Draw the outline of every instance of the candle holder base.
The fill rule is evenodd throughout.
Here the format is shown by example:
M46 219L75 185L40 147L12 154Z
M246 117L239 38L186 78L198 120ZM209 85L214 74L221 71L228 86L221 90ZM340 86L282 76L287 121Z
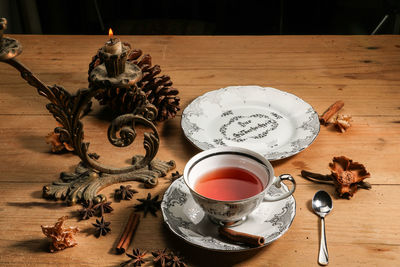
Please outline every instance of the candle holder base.
M102 194L97 194L100 190L113 184L129 181L138 181L143 182L145 187L150 188L156 186L158 183L158 178L166 175L171 170L175 168L175 162L172 160L168 162L156 159L153 159L148 166L137 169L129 172L117 174L98 173L91 168L86 166L82 161L77 166L74 173L62 172L60 175L60 180L56 181L49 185L43 187L43 198L58 200L60 199L66 201L68 205L73 205L80 202L92 201L96 203L104 201L108 198ZM144 156L134 156L132 160L134 165L142 160Z

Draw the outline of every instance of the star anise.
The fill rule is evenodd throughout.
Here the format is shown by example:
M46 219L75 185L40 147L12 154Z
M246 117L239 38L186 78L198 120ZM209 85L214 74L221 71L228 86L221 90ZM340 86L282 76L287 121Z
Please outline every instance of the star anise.
M112 202L103 201L93 206L94 210L97 212L97 216L100 217L104 216L104 213L109 213L114 210L113 209L111 206L111 204Z
M146 217L148 211L149 212L154 216L158 216L156 214L156 211L160 209L160 207L161 201L158 201L159 195L158 195L153 198L151 198L151 194L149 192L146 199L136 199L142 203L134 206L136 212L137 211L143 211L144 213L144 217Z
M167 262L171 260L171 254L168 252L167 251L166 247L164 250L159 250L151 252L154 258L153 259L154 264L157 266L165 267Z
M138 192L134 189L131 189L131 185L129 185L125 186L121 185L120 188L115 190L114 198L118 200L128 200L132 199L133 195Z
M166 266L177 267L187 267L187 265L180 256L173 253L171 253L171 259L167 262Z
M126 253L127 256L131 258L131 259L121 264L121 266L135 266L133 267L139 266L143 266L141 265L145 263L145 260L144 260L147 253L148 252L144 251L143 252L138 249L133 249L133 255Z
M88 156L93 159L98 160L100 157L101 156L94 152L92 153L88 153Z
M175 171L177 172L172 173L170 179L171 183L173 182L182 176L179 171Z
M82 204L83 208L79 210L78 211L82 220L86 220L93 216L95 212L95 211L93 207L93 203L92 201L88 201L83 203Z
M104 221L104 217L102 215L101 220L97 219L96 218L96 223L92 223L94 224L92 225L96 227L96 234L95 232L96 237L100 237L102 235L104 236L111 231L111 228L109 227L111 223L109 222Z

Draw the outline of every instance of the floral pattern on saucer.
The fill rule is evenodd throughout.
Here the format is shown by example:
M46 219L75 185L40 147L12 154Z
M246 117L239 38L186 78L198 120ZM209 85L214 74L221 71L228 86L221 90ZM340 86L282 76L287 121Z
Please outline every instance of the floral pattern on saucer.
M182 177L172 183L165 193L161 205L162 214L165 222L172 232L186 241L193 245L208 249L219 251L241 251L253 249L245 245L230 243L218 236L218 226L212 222L204 213L202 209L195 203ZM286 199L274 202L264 202L254 211L250 214L245 222L232 228L234 230L262 236L266 239L265 245L274 241L284 234L289 228L295 216L296 210L295 198L291 196ZM288 189L283 183L280 188L272 187L267 193L270 197L280 195L288 191Z
M235 146L247 148L260 153L269 160L276 160L285 158L298 153L309 146L319 133L320 127L318 115L310 105L295 95L269 87L249 86L232 86L209 92L198 97L185 108L182 115L181 126L185 135L194 145L203 150L221 146Z

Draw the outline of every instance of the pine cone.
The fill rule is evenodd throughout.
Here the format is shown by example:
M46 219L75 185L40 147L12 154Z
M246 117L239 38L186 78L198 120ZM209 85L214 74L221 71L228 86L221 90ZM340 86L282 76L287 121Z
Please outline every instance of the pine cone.
M161 69L159 65L151 66L151 56L147 54L143 55L142 51L137 49L133 49L128 56L127 61L131 62L139 66L142 71L142 79L137 83L136 88L133 86L129 88L115 88L102 91L94 97L99 101L101 105L109 105L111 109L120 114L130 113L138 106L142 103L143 99L137 94L137 88L141 90L145 93L148 101L152 104L157 107L158 111L157 121L163 121L175 117L176 113L180 110L179 104L180 98L178 97L179 91L172 87L172 81L168 75L156 76L161 73ZM98 65L102 63L98 54L93 57L92 61L89 65L89 74ZM124 43L124 45L130 45L125 43Z

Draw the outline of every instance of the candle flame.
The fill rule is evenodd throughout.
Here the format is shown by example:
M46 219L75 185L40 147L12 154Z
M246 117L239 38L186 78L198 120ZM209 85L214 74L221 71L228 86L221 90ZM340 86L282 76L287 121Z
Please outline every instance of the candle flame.
M113 32L111 28L109 30L109 38L111 39L113 36Z

